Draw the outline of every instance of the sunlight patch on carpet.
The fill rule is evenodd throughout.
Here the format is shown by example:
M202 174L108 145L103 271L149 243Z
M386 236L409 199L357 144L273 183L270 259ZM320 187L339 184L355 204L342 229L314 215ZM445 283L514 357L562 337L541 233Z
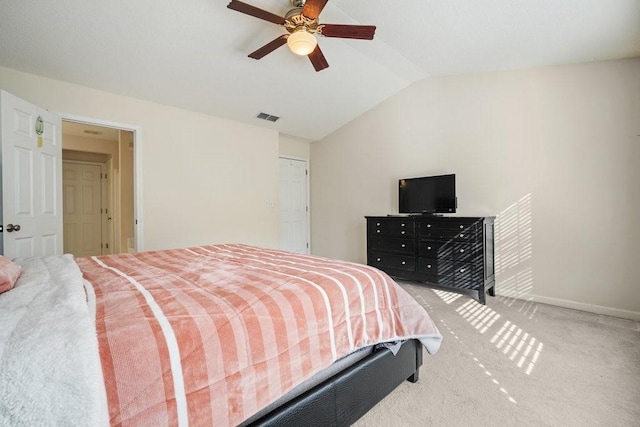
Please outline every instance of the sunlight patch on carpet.
M479 368L484 371L485 375L490 378L493 384L498 387L499 391L504 394L511 403L516 404L518 403L501 384L485 366L474 353L470 351L469 354L478 367ZM444 320L440 319L440 324L458 341L464 346L464 342L460 338L447 324Z
M514 361L518 358L517 366L522 369L525 364L528 364L525 373L529 376L533 370L544 347L544 344L509 321L506 321L498 332L492 338L490 342L496 344L496 348L501 349L504 355L509 354L509 359Z

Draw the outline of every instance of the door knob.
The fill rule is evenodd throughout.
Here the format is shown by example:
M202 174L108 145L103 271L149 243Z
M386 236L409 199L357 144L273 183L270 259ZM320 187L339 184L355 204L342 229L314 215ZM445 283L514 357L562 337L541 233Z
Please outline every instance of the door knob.
M21 227L20 225L16 224L17 225L9 224L6 226L6 230L7 232L20 231Z

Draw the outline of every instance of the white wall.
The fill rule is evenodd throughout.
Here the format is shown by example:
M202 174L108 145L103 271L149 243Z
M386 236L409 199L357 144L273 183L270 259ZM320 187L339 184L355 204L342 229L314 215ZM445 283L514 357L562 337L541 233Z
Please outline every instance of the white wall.
M53 111L140 126L142 137L143 248L147 250L222 242L239 242L269 247L278 247L278 209L264 207L267 200L277 203L278 187L278 152L279 136L277 131L243 124L223 119L73 85L0 67L0 87L24 99Z
M427 79L408 88L311 147L312 238L314 253L366 263L365 215L397 213L397 182L399 178L456 172L459 215L497 215L497 293L632 318L640 318L640 227L636 226L640 213L640 58L555 67Z

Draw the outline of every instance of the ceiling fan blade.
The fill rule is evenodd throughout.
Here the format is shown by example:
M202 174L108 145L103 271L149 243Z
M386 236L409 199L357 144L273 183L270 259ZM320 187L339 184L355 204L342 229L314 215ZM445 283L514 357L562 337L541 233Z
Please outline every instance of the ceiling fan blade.
M230 9L261 19L280 25L284 25L285 21L284 18L267 11L258 8L248 4L242 2L237 0L231 0L227 7Z
M251 58L258 60L262 58L268 54L272 52L283 45L287 42L287 35L283 35L270 42L248 55Z
M304 5L302 11L302 15L312 20L317 19L320 14L325 6L329 0L307 0Z
M329 65L321 50L318 44L316 47L308 56L314 67L317 72L329 67Z
M321 26L320 33L326 37L347 38L354 39L373 40L376 28L377 27L369 25L352 25L330 24L325 24Z

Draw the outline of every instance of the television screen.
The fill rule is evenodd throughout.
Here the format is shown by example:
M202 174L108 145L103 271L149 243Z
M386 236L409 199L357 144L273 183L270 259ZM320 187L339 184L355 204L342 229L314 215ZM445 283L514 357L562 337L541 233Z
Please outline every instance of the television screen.
M457 207L455 185L455 174L405 179L399 180L399 212L412 214L433 213L455 213Z

